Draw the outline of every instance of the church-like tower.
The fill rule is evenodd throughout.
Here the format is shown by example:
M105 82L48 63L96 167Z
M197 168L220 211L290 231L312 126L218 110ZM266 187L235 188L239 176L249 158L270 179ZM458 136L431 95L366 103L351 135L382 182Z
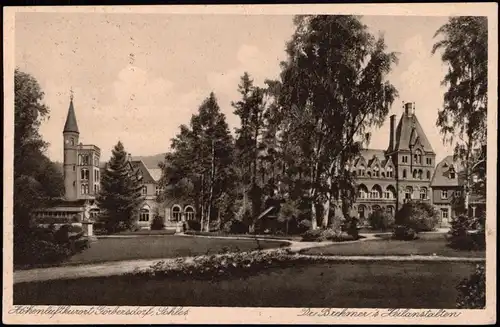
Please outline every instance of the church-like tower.
M64 151L64 163L63 161L64 171L65 199L69 201L77 200L78 196L77 183L77 179L78 175L77 168L78 146L79 142L79 132L73 102L73 95L71 95L69 107L67 116L63 131Z

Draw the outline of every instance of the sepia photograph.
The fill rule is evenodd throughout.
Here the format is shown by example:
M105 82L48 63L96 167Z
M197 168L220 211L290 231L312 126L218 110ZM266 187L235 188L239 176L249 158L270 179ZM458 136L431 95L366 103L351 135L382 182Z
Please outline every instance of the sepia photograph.
M197 307L224 308L238 319L236 310L254 308L295 309L290 316L330 323L341 318L464 319L461 313L474 308L477 315L495 305L496 295L494 254L496 250L496 137L497 104L496 91L497 71L497 17L487 5L482 15L443 9L430 14L383 11L383 7L369 14L352 10L335 12L335 5L331 11L233 12L138 10L87 9L21 8L11 12L10 65L4 81L11 95L5 98L5 143L10 142L10 172L3 172L10 212L4 211L4 263L10 264L8 315L15 317L72 317L83 321L101 316L119 316L179 318L186 324ZM486 282L486 268L494 270Z

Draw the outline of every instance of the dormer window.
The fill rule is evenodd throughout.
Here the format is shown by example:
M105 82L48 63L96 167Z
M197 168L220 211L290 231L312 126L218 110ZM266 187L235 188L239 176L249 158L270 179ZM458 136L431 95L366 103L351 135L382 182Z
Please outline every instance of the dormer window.
M450 167L449 173L449 177L452 179L455 179L456 175L455 171L453 167Z

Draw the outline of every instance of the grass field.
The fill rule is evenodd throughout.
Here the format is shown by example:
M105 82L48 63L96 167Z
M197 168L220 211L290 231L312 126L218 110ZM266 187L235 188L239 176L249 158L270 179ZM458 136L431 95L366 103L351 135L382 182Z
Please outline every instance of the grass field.
M62 305L66 304L77 305L208 306L291 307L333 307L368 308L372 307L395 308L454 308L457 295L456 286L462 279L470 276L474 268L474 264L458 263L415 263L374 262L370 263L343 263L313 264L288 268L274 268L246 278L214 281L159 279L135 276L122 276L14 284L14 304Z
M249 251L257 249L257 244L255 240L213 239L184 236L162 235L151 235L149 236L127 237L99 238L97 241L91 243L90 247L82 252L73 256L66 261L59 265L72 265L98 263L114 261L144 259L169 258L219 253L226 249L233 251L237 250L244 251ZM289 243L277 241L259 241L261 249L276 248Z
M437 233L419 234L419 239L411 241L404 241L392 240L390 235L380 235L379 239L362 242L343 244L336 244L329 246L308 249L301 252L305 254L341 255L345 256L358 255L369 255L373 256L390 255L433 255L455 257L485 257L485 251L462 251L449 248L446 244L445 234Z

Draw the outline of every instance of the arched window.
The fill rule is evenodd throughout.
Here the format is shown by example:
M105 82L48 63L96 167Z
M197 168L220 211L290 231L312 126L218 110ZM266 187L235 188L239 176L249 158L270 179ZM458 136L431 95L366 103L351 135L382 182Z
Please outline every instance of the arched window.
M388 199L392 199L396 198L396 192L395 188L391 185L388 185L385 192L385 198Z
M81 184L81 194L88 194L89 192L89 185L85 183L83 184Z
M424 171L420 170L418 172L418 177L419 179L423 179L423 172Z
M417 170L415 170L417 169L413 170L413 178L416 179L417 177Z
M422 152L420 150L416 150L414 157L415 161L415 163L420 164L422 163Z
M406 187L405 192L405 199L409 200L412 199L413 189L411 186L407 186L409 187Z
M360 176L364 176L365 174L365 169L364 165L361 165L358 170L358 172Z
M392 166L388 166L386 170L386 173L387 177L392 178L393 176L393 170Z
M362 184L358 186L358 198L365 199L363 198L367 198L368 189L367 189L365 185Z
M425 187L421 187L420 190L420 199L422 200L426 200L427 198L427 188Z
M371 172L369 169L367 172L367 176L371 178L372 176Z
M371 194L371 198L378 199L378 198L382 198L382 190L380 186L379 185L375 185L372 187Z
M430 174L431 176L430 171L427 171L426 174L427 179L430 179L431 178Z
M149 208L144 208L140 210L140 212L139 221L146 222L150 220Z
M184 211L185 213L186 220L194 220L194 211L193 207L189 206L187 206Z
M378 166L375 166L373 169L373 176L375 177L379 177L379 170L380 170Z
M81 169L81 180L89 180L89 170L87 169Z
M175 221L181 221L181 217L182 215L180 206L176 205L172 207L172 220Z
M402 176L403 174L402 178L406 178L407 176L407 174L406 169L403 169Z

